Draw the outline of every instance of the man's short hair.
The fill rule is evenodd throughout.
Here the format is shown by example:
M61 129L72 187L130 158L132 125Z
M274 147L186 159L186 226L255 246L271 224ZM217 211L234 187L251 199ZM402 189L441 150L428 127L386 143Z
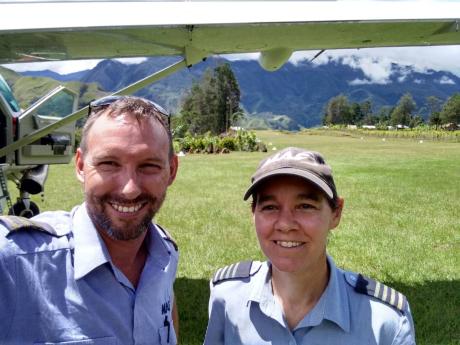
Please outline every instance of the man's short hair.
M136 119L140 124L142 120L151 119L160 123L165 130L168 136L169 146L169 159L174 155L172 136L169 126L169 114L159 105L149 100L143 98L132 96L108 96L89 104L89 112L87 120L83 128L80 146L83 156L87 150L87 139L90 131L97 119L104 115L111 118L115 118L121 115L127 115Z

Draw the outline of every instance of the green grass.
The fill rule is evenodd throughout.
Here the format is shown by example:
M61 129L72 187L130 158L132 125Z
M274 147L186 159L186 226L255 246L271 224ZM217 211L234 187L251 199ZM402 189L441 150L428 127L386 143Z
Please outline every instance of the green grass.
M328 249L339 266L363 273L396 288L408 297L415 321L418 345L460 344L460 232L458 204L460 199L460 143L430 142L374 138L334 137L265 131L256 133L266 143L279 149L291 145L321 151L333 168L339 193L346 199L345 210L341 224L331 235ZM218 267L247 258L262 259L253 229L249 203L243 202L242 196L258 163L268 153L232 153L225 155L190 155L180 158L180 170L176 181L170 189L164 206L157 218L159 223L167 227L175 237L182 251L176 287L180 313L181 343L187 345L202 344L207 320L208 280ZM74 176L72 165L52 167L47 185L45 202L38 201L42 209L69 209L82 200L82 194Z

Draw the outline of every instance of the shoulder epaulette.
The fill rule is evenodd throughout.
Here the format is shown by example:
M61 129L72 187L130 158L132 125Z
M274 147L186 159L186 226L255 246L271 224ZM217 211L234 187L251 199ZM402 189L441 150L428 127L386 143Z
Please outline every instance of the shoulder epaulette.
M10 233L21 230L36 230L48 233L54 236L58 236L55 229L49 225L45 223L18 216L0 216L0 223L4 225L5 227Z
M164 236L163 238L167 241L171 243L176 251L178 251L178 246L173 238L167 230L160 226L161 225L156 224L157 227L163 232Z
M400 311L405 312L407 305L407 299L403 294L384 284L364 276L360 274L356 275L350 275L346 274L346 279L349 284L353 286L356 292L369 295L378 299L394 307Z
M214 285L223 281L231 280L236 279L242 279L247 278L257 273L261 266L260 262L246 261L240 261L242 262L235 263L224 267L217 270L212 279ZM253 264L258 264L258 266L253 267Z

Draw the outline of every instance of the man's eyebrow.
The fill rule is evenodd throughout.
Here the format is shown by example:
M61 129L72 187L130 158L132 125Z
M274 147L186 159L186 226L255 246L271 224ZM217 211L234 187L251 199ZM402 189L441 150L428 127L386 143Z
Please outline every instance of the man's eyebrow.
M116 160L119 158L115 155L110 155L103 153L99 155L96 155L98 154L92 156L93 160L92 158L93 161L111 160Z

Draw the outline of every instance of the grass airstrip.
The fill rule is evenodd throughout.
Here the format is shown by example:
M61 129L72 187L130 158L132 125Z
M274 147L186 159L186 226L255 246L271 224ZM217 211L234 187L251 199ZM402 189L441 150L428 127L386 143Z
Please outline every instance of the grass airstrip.
M290 146L298 146L322 152L333 169L339 193L345 198L345 209L341 224L330 236L329 251L338 266L368 275L395 288L407 296L415 318L417 345L449 345L460 344L460 225L459 219L460 183L460 144L442 142L364 137L360 138L263 131L256 135L267 144L270 151ZM230 154L207 155L197 154L180 157L180 170L176 181L169 190L167 199L156 221L169 229L180 247L181 257L175 289L179 304L181 345L197 345L202 343L207 322L208 282L216 268L245 259L262 259L253 228L249 203L243 202L242 196L258 163L267 153L234 152ZM34 197L42 211L58 209L69 210L83 199L81 189L74 176L73 165L51 166L44 202Z

